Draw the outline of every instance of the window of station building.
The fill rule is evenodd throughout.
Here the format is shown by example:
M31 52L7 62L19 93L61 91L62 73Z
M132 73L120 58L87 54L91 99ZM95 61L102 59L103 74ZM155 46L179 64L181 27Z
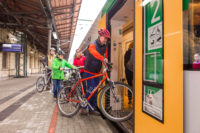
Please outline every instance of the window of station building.
M200 0L184 0L183 5L183 56L184 70L200 70Z
M8 53L4 52L2 54L2 68L6 69L7 67L7 54Z

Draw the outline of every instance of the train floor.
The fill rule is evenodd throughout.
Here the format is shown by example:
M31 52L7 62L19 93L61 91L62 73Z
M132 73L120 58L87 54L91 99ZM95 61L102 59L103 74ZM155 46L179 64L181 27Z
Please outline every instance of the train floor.
M52 93L48 91L45 91L41 93L37 93L35 90L35 84L36 80L39 75L34 75L27 78L16 78L9 80L1 80L0 83L0 132L3 133L117 133L119 132L108 120L104 119L100 116L91 116L93 115L81 116L78 112L78 114L71 118L67 118L62 116L57 109L56 102L53 100Z

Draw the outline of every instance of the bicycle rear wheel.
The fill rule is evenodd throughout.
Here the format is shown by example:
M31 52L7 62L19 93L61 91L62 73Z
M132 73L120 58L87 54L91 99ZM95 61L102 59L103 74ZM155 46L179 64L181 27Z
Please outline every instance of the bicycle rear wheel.
M37 92L41 93L44 89L45 85L44 77L40 76L37 80L36 84L36 88Z
M106 86L102 92L99 100L100 108L105 117L112 121L119 122L125 121L131 118L133 113L133 93L131 87L126 84L119 82L114 82L114 87L110 86Z
M62 115L67 117L71 117L76 114L79 110L80 108L80 104L75 102L69 101L70 100L75 100L79 101L78 99L78 95L76 89L74 89L74 90L71 94L71 88L72 90L71 86L64 86L59 92L57 96L57 102L58 108ZM67 98L68 94L70 94L69 98Z

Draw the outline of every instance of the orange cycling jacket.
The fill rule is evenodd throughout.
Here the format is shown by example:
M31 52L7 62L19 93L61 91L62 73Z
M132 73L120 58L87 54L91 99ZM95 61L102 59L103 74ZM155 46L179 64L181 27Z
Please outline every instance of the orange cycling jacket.
M104 58L104 54L105 54L105 58L107 58L108 54L107 56L107 46L105 45L101 45L99 41L97 39L95 42L90 44L88 47L88 53L86 62L85 67L85 72L89 73L94 75L100 73L102 66L102 62Z

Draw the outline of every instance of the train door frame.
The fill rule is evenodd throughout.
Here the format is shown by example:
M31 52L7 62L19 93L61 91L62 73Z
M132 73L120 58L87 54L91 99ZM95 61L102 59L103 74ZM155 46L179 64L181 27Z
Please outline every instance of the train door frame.
M132 52L133 56L132 54L134 60L133 61L133 89L132 87L133 95L133 131L131 132L135 133L135 110L134 112L135 104L135 33L134 35L135 31L135 0L133 0L133 11L134 9L133 14L133 47ZM124 3L125 4L127 0L117 0L117 1L110 11L108 13L106 16L106 27L111 33L111 22L110 22L112 18L122 6L123 7ZM110 62L111 58L111 41L109 38L107 45L108 43L108 59ZM110 77L110 72L109 75Z

